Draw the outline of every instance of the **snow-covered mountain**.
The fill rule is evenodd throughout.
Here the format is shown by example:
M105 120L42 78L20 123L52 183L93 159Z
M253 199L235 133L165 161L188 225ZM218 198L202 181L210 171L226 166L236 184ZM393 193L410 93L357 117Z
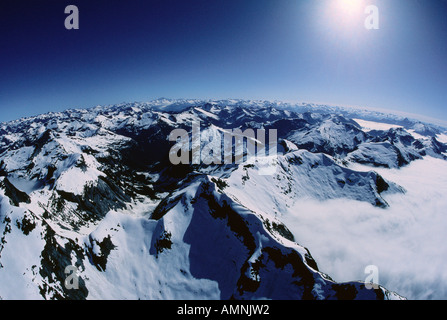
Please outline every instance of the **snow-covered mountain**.
M404 188L375 172L374 168L399 168L427 155L445 160L447 156L446 133L444 128L414 120L375 113L312 105L275 102L231 100L213 101L160 99L147 103L135 103L51 113L0 124L0 297L4 299L352 299L393 299L402 297L380 286L369 290L362 281L338 283L322 272L304 243L297 243L291 231L282 221L289 208L306 198L321 200L336 199L353 199L383 209L389 206L385 195L405 192ZM175 143L169 140L170 132L180 128L190 132L192 123L200 123L202 131L218 137L230 128L251 129L277 129L278 156L270 159L274 166L272 174L260 174L263 159L237 164L211 164L172 165L168 154ZM78 288L72 288L65 282L70 275L65 268L75 266ZM389 127L384 129L367 128L367 124L382 119ZM349 166L353 163L370 165L371 171L355 171Z

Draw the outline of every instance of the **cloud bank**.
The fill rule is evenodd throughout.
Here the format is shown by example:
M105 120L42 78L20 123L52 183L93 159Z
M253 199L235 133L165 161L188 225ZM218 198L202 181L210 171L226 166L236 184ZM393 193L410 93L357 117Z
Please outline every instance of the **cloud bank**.
M322 202L308 199L298 201L282 219L295 236L297 242L308 248L317 262L321 271L327 273L336 281L366 280L365 266L376 265L379 271L379 284L410 299L447 299L447 232L447 161L428 157L422 160L415 161L405 168L397 169L374 169L387 179L397 183L406 189L406 194L384 195L390 207L386 209L376 208L367 203L350 200L331 200ZM354 165L353 170L372 170L369 166Z

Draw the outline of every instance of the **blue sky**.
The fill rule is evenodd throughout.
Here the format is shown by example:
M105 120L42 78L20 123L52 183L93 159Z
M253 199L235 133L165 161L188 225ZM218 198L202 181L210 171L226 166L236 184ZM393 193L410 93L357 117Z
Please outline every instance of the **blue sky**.
M447 122L447 2L443 0L362 0L358 10L348 15L345 6L350 6L349 0L173 0L45 1L2 0L0 7L0 121L70 108L150 100L161 97L218 99L227 98L289 100L377 108L419 114ZM366 30L363 25L365 19L364 6L375 4L379 10L379 30ZM79 30L66 30L64 9L69 3L79 7Z

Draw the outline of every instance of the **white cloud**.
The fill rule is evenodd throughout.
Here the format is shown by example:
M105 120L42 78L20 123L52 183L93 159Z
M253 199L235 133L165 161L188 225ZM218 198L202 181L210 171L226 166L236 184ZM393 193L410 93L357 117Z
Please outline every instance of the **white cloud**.
M294 234L297 242L308 248L317 262L321 271L327 273L337 281L365 280L368 275L363 272L367 265L376 265L379 269L379 283L387 288L411 299L447 299L447 269L445 265L447 261L447 161L427 157L423 160L418 160L401 169L377 169L386 179L396 182L407 190L406 194L384 195L391 208L384 209L376 208L367 203L350 200L331 200L323 202L308 200L299 201L281 218ZM355 169L372 170L357 165Z

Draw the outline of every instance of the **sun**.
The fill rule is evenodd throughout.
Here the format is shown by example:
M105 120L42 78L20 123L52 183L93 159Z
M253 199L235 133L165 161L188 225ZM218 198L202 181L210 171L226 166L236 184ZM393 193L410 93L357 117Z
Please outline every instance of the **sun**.
M364 1L362 0L336 0L337 4L337 9L339 12L339 14L352 15L356 15L360 13L364 7Z
M326 37L326 41L329 41L343 51L351 50L352 51L361 49L365 38L363 35L365 16L365 9L371 0L326 0L320 2L318 25L322 33Z
M328 15L331 16L331 20L336 22L340 27L347 29L353 29L362 22L362 19L364 19L364 12L366 4L366 0L331 0L330 6L328 7L329 11Z
M355 6L362 1L358 0L339 0L339 3L340 1L343 5L350 6Z

